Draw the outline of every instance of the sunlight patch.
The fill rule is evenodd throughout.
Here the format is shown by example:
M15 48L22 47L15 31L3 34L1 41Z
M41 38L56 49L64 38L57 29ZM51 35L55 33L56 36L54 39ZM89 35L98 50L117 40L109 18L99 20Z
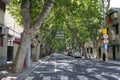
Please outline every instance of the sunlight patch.
M4 71L0 71L0 74L8 74L10 72Z
M5 78L0 79L3 80L16 80L18 78L16 77L9 76Z
M100 80L109 80L105 78L101 75L95 75L93 76Z
M87 73L88 71L89 73L94 71L98 69L95 68L90 68L86 69Z
M78 76L80 75L76 76L81 80L90 80L85 76Z

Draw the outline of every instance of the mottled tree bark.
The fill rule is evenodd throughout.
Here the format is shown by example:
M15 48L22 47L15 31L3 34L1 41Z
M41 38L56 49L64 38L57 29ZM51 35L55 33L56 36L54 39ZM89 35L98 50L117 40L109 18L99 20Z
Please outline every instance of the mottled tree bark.
M16 54L15 61L14 59L13 65L14 63L13 70L13 71L18 73L22 71L23 67L24 60L26 55L28 46L32 43L31 42L32 35L33 37L36 32L41 26L45 18L46 18L50 11L53 6L53 4L54 0L47 0L49 1L45 3L47 4L45 4L43 9L40 15L39 16L39 17L36 21L34 26L33 24L31 28L32 21L31 23L30 10L29 12L30 7L29 9L30 5L29 0L25 0L27 1L22 1L25 3L22 3L21 8L21 13L23 20L24 31L23 34L20 45ZM29 54L31 54L30 52Z

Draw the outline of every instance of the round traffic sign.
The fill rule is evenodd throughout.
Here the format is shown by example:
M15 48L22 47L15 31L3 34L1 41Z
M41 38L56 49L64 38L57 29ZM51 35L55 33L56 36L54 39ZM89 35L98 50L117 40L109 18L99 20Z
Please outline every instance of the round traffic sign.
M107 44L109 43L108 39L104 39L103 41L106 45Z
M108 38L108 36L109 35L105 34L104 33L103 38Z

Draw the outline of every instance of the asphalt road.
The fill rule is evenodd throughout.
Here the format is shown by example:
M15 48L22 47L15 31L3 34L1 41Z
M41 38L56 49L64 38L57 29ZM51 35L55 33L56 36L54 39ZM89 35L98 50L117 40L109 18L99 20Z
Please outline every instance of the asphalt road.
M115 65L104 62L92 60L86 60L78 58L74 58L60 54L54 54L48 57L43 61L38 64L35 68L31 70L31 73L23 80L120 80L120 66Z

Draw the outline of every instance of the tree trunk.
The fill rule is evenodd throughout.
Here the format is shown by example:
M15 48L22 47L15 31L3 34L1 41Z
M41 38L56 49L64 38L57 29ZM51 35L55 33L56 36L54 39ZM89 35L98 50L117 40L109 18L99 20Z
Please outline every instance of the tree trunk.
M38 61L40 52L40 47L41 43L40 45L41 42L38 42L35 48L36 48L35 51L34 55L33 56L33 61L36 62Z
M27 31L24 31L24 33L22 37L21 44L20 44L17 52L16 55L14 62L13 71L17 73L21 72L23 68L23 64L25 59L28 47L29 46L31 41L30 36L30 35L25 32Z
M40 28L43 22L49 13L51 9L53 6L54 0L51 0L49 1L45 4L43 9L40 15L39 14L39 18L36 20L35 25L31 26L32 22L31 21L30 10L29 12L30 8L29 10L30 5L29 0L24 0L26 1L22 1L25 3L22 3L21 8L21 13L23 21L24 30L21 42L17 52L16 55L15 59L13 63L14 64L13 68L13 72L14 72L18 73L22 71L23 67L24 59L25 59L28 47L28 45L29 47L31 43L31 39L39 28ZM28 56L27 60L30 60L30 55L29 53L28 55L29 57Z
M88 59L87 52L86 53L86 48L84 47L84 43L81 43L82 50L82 54L84 57L84 58Z

